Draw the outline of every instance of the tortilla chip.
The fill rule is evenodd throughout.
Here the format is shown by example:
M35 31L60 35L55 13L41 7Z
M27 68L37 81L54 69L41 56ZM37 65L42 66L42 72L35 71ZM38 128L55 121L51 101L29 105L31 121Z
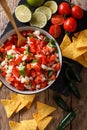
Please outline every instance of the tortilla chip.
M34 94L30 95L27 95L26 98L27 99L29 103L26 105L27 109L31 109L30 108L34 100L36 95Z
M56 108L43 103L39 102L37 102L37 107L38 113L36 114L33 113L33 116L35 120L39 121L43 119L47 116L49 115L56 110Z
M27 107L29 110L31 106L35 97L35 93L34 95L27 95L17 94L13 94L12 92L11 97L11 99L14 99L12 100L17 99L15 100L20 101L20 105L16 110L15 112L17 113L18 112L25 107Z
M35 120L33 119L29 120L24 120L20 122L21 128L21 130L36 130L37 128L37 124Z
M81 55L81 56L75 59L75 61L76 61L82 65L87 68L87 60L84 59L84 55Z
M83 56L86 62L87 60L87 52L83 54Z
M76 48L86 48L87 50L87 29L86 29L82 31L80 31L80 33L78 37L78 41L76 45Z
M9 123L11 130L21 130L20 127L20 123L13 121L9 121Z
M68 46L63 50L62 49L62 54L63 56L68 58L73 59L73 51L71 51L75 48L74 47L73 43L72 43Z
M61 50L65 49L65 48L71 44L71 41L68 35L66 33L65 35L62 42L60 46Z
M1 101L3 105L5 108L7 115L8 118L10 118L20 104L21 103L15 100L14 102L14 100L2 99Z
M52 116L47 116L49 117L45 117L45 118L41 120L37 123L39 130L44 130L48 125L51 121L52 120Z
M74 59L82 55L86 52L87 52L87 49L85 48L76 48L76 43L74 43L73 47L74 45L73 57Z
M72 39L73 41L77 39L80 34L80 32L76 32L76 34L75 32L73 37L72 35Z
M2 83L0 80L0 88L1 88L3 84Z
M78 43L75 42L73 43L72 43L67 47L63 50L62 51L62 55L66 57L74 60L76 58L80 56L86 52L87 52L87 49L85 48L81 49L80 47L80 49L76 48L76 44Z
M19 94L15 94L11 93L11 98L12 100L16 100L16 101L20 102L20 104L16 110L15 111L16 114L18 112L25 107L28 103L28 102L29 101L24 99L24 95Z

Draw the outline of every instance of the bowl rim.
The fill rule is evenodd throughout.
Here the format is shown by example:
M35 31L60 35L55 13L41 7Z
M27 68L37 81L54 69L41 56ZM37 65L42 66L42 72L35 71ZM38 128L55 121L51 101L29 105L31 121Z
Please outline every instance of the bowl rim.
M12 91L20 94L26 94L24 95L32 94L36 94L40 92L44 91L50 87L55 81L58 77L60 73L62 65L62 55L61 50L57 41L45 30L37 27L31 26L26 26L22 27L18 27L19 31L25 30L29 30L27 29L32 30L40 30L41 33L45 35L49 38L52 39L50 38L54 39L58 52L59 56L60 66L60 70L57 72L56 79L52 81L53 82L45 87L45 88L38 90L31 91L27 90L21 91L23 90L19 90L14 87L11 86L13 85L10 85L0 74L0 79L3 83L5 86L6 87ZM4 35L3 36L0 40L0 44L2 45L7 39L8 37L14 34L15 34L15 30L13 29L11 30Z

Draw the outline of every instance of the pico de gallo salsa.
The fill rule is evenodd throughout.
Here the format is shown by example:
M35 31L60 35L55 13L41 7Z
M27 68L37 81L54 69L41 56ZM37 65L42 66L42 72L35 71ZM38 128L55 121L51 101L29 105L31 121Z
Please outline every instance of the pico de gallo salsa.
M17 89L23 91L27 90L31 91L38 90L45 88L48 84L49 85L56 79L57 73L60 69L60 63L58 51L55 43L54 39L50 39L39 31L39 30L34 31L28 30L24 30L20 33L27 39L25 44L23 46L19 47L16 46L17 42L18 39L16 34L14 34L7 39L4 43L4 44L0 46L0 72L1 74L5 79L8 83Z

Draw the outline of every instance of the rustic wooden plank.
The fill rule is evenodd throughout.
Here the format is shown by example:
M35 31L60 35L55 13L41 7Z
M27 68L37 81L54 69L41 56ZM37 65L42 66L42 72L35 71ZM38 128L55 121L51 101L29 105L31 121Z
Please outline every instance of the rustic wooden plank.
M72 129L83 130L87 130L87 69L85 68L84 67L81 73L82 81L82 82L78 84L78 87L81 94L81 99L79 100L77 100L75 96L72 96L72 107L74 108L78 107L78 109L77 113L76 118L73 122L72 125Z

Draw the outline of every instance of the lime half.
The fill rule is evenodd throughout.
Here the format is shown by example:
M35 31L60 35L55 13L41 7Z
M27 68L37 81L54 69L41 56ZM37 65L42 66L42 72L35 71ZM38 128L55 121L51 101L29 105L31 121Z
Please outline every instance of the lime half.
M51 16L52 16L52 12L51 9L45 6L41 6L39 7L34 11L37 12L41 12L45 14L48 20L50 20Z
M47 24L47 18L45 14L41 12L35 12L35 14L34 12L30 21L30 25L33 26L39 27L42 28Z
M38 7L42 5L43 4L45 0L27 0L27 3L34 7Z
M20 5L16 7L15 11L15 15L17 19L21 22L25 23L30 21L31 19L32 14L29 8L24 5Z
M58 6L56 2L52 0L50 1L48 1L44 3L44 6L49 7L51 9L52 13L52 14L56 13L56 12L58 8Z

